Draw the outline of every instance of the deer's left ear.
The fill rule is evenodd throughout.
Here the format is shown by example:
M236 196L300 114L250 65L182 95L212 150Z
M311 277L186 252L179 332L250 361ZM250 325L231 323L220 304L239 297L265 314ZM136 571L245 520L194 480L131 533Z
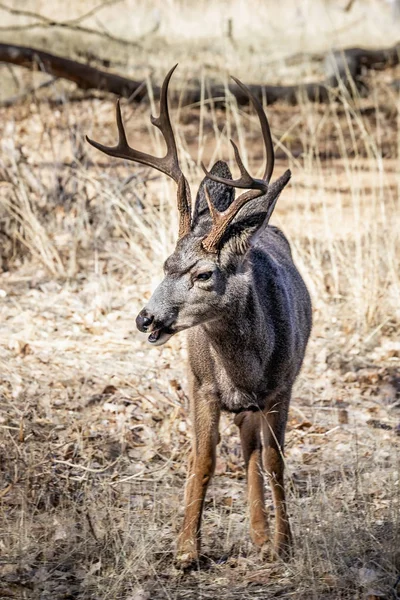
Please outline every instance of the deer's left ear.
M247 203L240 211L226 231L221 241L220 250L221 254L231 254L242 255L246 253L250 246L253 239L265 229L274 210L280 194L289 181L291 176L290 170L288 170L269 187L267 193Z

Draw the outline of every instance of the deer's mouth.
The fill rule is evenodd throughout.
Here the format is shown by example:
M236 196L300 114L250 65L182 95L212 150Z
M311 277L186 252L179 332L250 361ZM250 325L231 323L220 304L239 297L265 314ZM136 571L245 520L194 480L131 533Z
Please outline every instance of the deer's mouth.
M148 337L148 342L155 346L162 345L168 341L176 331L169 327L161 327L152 331Z

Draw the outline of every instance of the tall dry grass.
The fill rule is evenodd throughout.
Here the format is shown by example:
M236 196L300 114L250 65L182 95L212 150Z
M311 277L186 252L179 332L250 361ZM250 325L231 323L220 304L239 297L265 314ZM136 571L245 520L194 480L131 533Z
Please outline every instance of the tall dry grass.
M381 102L391 102L385 112L398 111L399 100L377 88L375 103L371 106L362 98L350 99L345 89L326 106L317 106L304 101L295 109L269 110L278 157L277 174L288 164L293 173L292 184L279 203L274 220L289 236L299 265L312 293L317 314L339 316L342 327L363 337L375 331L396 327L399 319L399 179L398 166L399 129L393 119L388 133L388 119L376 97L383 93ZM98 155L83 142L84 132L110 143L115 137L112 103L96 101L97 111L91 120L86 104L83 118L66 105L64 129L74 123L67 150L58 131L47 126L50 109L41 109L35 119L45 158L40 169L35 168L38 155L26 156L12 138L3 137L3 193L0 201L7 234L54 275L75 276L80 270L78 255L95 247L118 265L132 265L139 277L158 279L162 259L173 249L176 227L175 191L171 183L138 166L122 165ZM200 161L210 165L218 159L228 159L233 171L235 166L229 138L237 139L242 155L257 176L262 170L258 124L255 116L239 109L232 97L228 97L225 113L203 103L195 112L189 107L175 109L173 113L181 162L195 192L201 177ZM125 109L128 130L133 124L132 143L160 155L164 152L160 134L150 126L145 108Z

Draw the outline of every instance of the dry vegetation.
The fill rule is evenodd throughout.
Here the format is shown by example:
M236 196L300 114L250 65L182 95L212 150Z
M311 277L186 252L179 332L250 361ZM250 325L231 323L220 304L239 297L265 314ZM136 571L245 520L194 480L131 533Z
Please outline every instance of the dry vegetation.
M343 92L328 105L275 105L268 110L277 154L277 175L290 165L294 179L280 201L273 221L289 235L299 266L313 295L315 324L307 359L296 389L288 427L286 456L290 511L297 551L290 563L266 562L249 543L244 474L237 433L229 415L223 419L217 472L208 494L203 534L204 558L197 570L183 574L174 569L173 548L180 523L185 466L190 444L190 425L187 414L184 335L159 348L150 348L135 328L135 315L159 278L163 259L173 247L177 223L173 185L153 171L105 158L83 143L84 133L110 143L115 137L113 98L71 99L72 89L59 81L27 102L0 111L0 598L129 600L243 598L337 599L342 598L400 598L400 341L400 232L399 95L387 85L400 71L369 76L370 97L351 99ZM231 157L228 139L234 136L252 168L259 166L261 147L256 119L228 98L226 112L207 105L173 108L182 161L194 187L201 181L199 162ZM160 140L148 124L149 105L124 108L130 138L139 147L162 153ZM197 77L199 68L187 60L174 83L181 87L190 68ZM173 62L174 49L160 61L160 73ZM247 66L242 60L234 74L242 75Z

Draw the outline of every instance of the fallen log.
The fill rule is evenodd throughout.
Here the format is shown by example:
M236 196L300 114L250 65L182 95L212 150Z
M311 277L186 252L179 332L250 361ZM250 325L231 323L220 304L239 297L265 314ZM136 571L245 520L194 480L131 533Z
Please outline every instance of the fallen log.
M380 70L397 65L400 61L400 43L394 46L386 49L378 50L372 50L361 48L350 48L330 53L326 56L324 61L325 83L331 87L337 87L340 81L348 87L352 79L356 86L360 83L360 78L364 70Z
M77 61L55 55L33 48L0 43L0 61L10 63L27 68L34 69L47 73L55 77L60 77L72 81L81 89L85 90L94 89L107 92L136 101L141 101L147 94L145 82L132 80L113 73L101 70ZM261 99L265 98L269 105L279 101L285 101L291 104L297 104L299 94L314 102L322 102L327 101L329 93L324 83L311 83L306 85L290 86L250 85L252 92ZM180 97L180 102L186 105L201 102L201 92L200 87L196 82L188 86ZM205 100L213 100L216 104L221 105L225 103L226 91L223 86L211 82L205 96ZM248 96L242 92L238 86L231 84L229 89L240 105L246 105L249 101ZM153 85L153 93L155 98L159 98L160 88Z
M382 69L400 63L400 44L384 50L368 50L360 48L352 48L331 53L326 57L324 66L326 77L324 81L292 86L248 85L253 93L260 99L265 99L269 105L281 100L291 104L297 104L302 97L312 102L328 102L332 92L341 82L350 90L353 83L359 88L362 84L360 77L364 68ZM144 81L137 81L66 58L29 47L0 43L0 61L14 64L31 69L35 68L50 75L72 81L82 90L94 89L111 93L135 101L141 101L147 94L147 89ZM225 103L225 87L210 81L204 100L211 100L220 106ZM180 97L180 102L185 105L198 103L202 99L200 87L196 82L188 86ZM248 104L248 96L237 86L233 84L228 87L240 105ZM160 87L153 85L153 96L159 98Z
M250 84L248 86L256 97L261 101L265 99L268 105L280 101L284 101L292 105L297 104L301 98L306 99L312 102L328 102L330 95L329 89L324 83L313 82L313 83L288 86L278 86ZM248 96L237 86L233 84L229 86L230 92L234 95L239 105L243 105L248 104Z
M64 78L73 82L81 89L86 90L93 89L109 92L127 98L134 98L138 101L142 100L147 94L145 82L132 80L113 73L100 70L86 64L28 47L0 43L0 61L44 72L56 77ZM154 93L159 94L157 88Z

